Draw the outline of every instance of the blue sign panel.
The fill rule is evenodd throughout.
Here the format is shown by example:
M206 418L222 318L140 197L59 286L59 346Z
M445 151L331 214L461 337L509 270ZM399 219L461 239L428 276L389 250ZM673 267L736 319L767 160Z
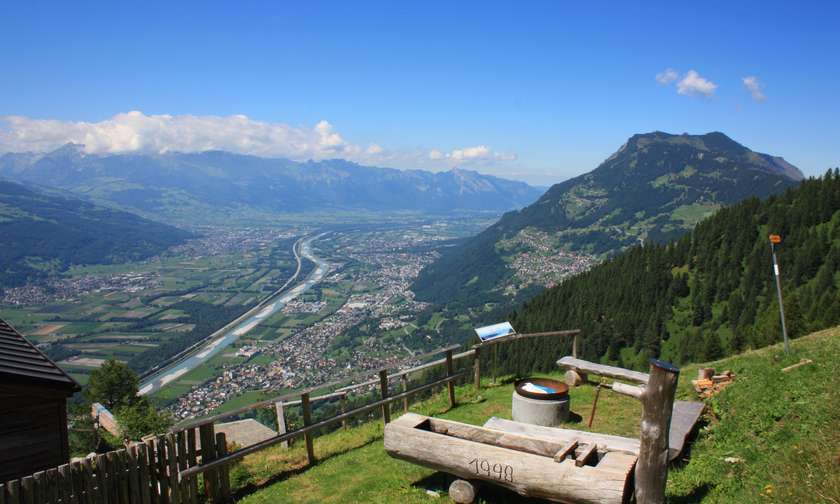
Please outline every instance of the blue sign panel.
M515 331L509 322L505 322L474 329L481 341L486 341L515 334Z

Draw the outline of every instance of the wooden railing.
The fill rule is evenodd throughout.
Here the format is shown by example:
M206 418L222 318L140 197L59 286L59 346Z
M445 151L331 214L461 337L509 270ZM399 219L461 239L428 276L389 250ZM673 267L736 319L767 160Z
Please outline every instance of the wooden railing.
M261 401L227 412L182 423L172 428L169 433L132 446L0 484L0 504L30 504L37 503L74 504L192 504L206 500L213 503L231 501L228 472L232 463L250 454L303 437L306 444L307 459L310 464L316 463L313 444L317 431L341 423L344 427L351 418L380 409L384 423L390 422L391 404L402 401L404 412L409 410L410 397L446 385L450 406L456 406L455 382L468 374L466 369L455 371L456 361L472 357L475 388L479 390L481 378L480 355L482 346L495 345L505 341L492 341L454 355L457 346L446 347L417 357L421 358L444 354L443 358L391 374L384 370L379 371L378 378L339 388L332 392L312 397L312 392L340 384L333 383ZM216 422L265 407L274 407L277 416L278 434L266 440L229 452L225 433L215 432ZM347 410L346 401L348 394L361 389L370 389L378 386L379 400ZM340 413L318 421L312 421L312 403L336 399L341 401ZM442 365L445 376L409 389L409 376ZM303 426L287 432L285 415L286 407L301 406ZM558 331L546 333L516 335L505 340L542 336L573 336L576 351L579 331ZM400 381L401 392L393 394L389 391L395 379Z

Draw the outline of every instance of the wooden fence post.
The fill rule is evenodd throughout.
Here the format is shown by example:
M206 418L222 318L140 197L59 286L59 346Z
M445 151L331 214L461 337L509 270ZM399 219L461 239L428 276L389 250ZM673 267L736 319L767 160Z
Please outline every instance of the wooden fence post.
M229 480L229 466L224 464L219 471L220 487L220 497L222 502L227 503L231 501L230 485ZM226 435L222 432L216 434L216 439L217 453L219 458L224 457L227 453Z
M215 451L215 433L213 424L205 424L200 426L199 430L201 449L202 464L215 460L216 456ZM204 472L205 495L212 501L218 496L218 485L217 472L214 468Z
M447 350L445 355L446 374L448 378L453 376L454 372L453 363L453 354L452 350ZM451 380L447 382L450 405L452 407L456 406L455 395L454 382Z
M197 461L196 428L190 428L187 432L187 442L188 446L187 451L187 463L188 467L193 467L197 465ZM198 484L197 475L188 476L188 481L190 500L191 503L198 503Z
M156 452L153 437L145 442L146 446L147 462L150 491L150 499L152 504L158 504L162 501L159 496L159 489L156 469Z
M575 333L573 337L572 348L572 356L577 359L578 345L578 333Z
M646 389L641 398L643 409L641 428L639 457L635 470L635 495L637 504L659 504L664 502L669 456L669 433L675 393L680 370L665 361L651 359L650 376Z
M408 389L408 377L407 373L403 373L400 377L401 384L402 388L402 392L406 392ZM409 410L409 399L407 395L403 399L403 405L404 413L407 413Z
M20 487L19 480L12 480L7 483L8 487L6 491L8 496L7 504L20 504Z
M475 391L479 392L481 388L481 377L480 354L480 347L476 346L474 350L474 383Z
M379 373L381 397L384 401L389 395L388 390L388 381L387 370L382 369ZM383 419L384 423L386 424L390 422L390 403L386 403L381 406Z
M309 393L303 393L301 396L301 402L303 413L304 426L309 426L312 422L310 400ZM304 436L306 447L308 464L312 465L316 462L313 444L313 438L311 432L307 431Z
M151 490L149 480L149 471L147 449L147 445L143 443L139 443L136 447L136 459L138 466L139 473L138 478L138 483L140 491L140 504L151 504Z
M340 397L340 404L341 412L342 414L346 413L347 392L344 392ZM349 429L348 428L348 421L345 417L341 422L342 422L342 428L345 430Z
M275 402L275 410L277 426L277 431L278 435L286 434L287 430L287 426L283 401ZM281 443L284 448L288 448L289 446L288 440Z
M34 495L34 481L31 475L21 478L21 504L35 504Z
M168 474L169 478L170 504L181 504L180 487L180 483L178 473L176 446L177 446L174 433L170 433L165 437L165 442L167 458Z

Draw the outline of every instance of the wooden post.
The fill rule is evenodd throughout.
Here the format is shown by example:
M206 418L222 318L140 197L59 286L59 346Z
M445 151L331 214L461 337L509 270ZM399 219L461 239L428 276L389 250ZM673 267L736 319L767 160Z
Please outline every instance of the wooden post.
M187 451L187 463L188 467L193 467L197 465L197 461L196 428L190 428L187 432L187 442L188 446ZM189 494L191 503L198 503L198 484L197 475L188 476Z
M227 503L231 501L230 485L229 480L229 466L224 464L219 471L220 487L220 497L222 502ZM220 459L227 454L226 435L222 432L216 434L216 439L217 453Z
M215 448L215 438L214 425L212 424L205 424L200 426L199 430L201 450L201 461L202 465L216 459ZM217 472L214 468L203 473L204 477L205 494L212 502L218 494L218 483Z
M680 370L667 362L651 359L650 377L645 391L641 398L643 409L640 440L640 450L635 472L635 496L638 504L659 504L664 502L669 456L669 433L675 393Z
M480 359L480 347L476 346L474 349L474 387L477 394L481 388L481 382Z
M454 373L453 362L453 355L452 350L447 350L445 355L446 374L447 377L452 377ZM447 382L450 405L452 407L456 406L455 395L454 382L451 380Z
M493 382L494 386L496 384L497 374L497 360L498 348L498 344L494 344L496 345L493 345Z
M169 472L169 480L170 500L171 504L181 504L180 487L181 486L178 473L178 463L176 449L177 444L174 433L170 433L165 437L165 442L167 457L167 464Z
M578 345L578 333L575 333L573 337L572 348L572 356L577 359Z
M594 418L597 404L601 388L600 382L597 386L591 411L590 416L588 422L588 427L591 428Z
M20 484L19 480L12 480L8 482L6 491L8 496L7 500L8 504L20 504Z
M26 476L21 479L21 502L27 504L35 504L34 495L34 488L33 490L34 482L32 476Z
M340 404L341 412L342 414L346 413L346 408L347 394L345 391L340 397ZM348 421L345 417L341 422L342 422L342 426L344 430L348 430Z
M147 463L150 489L150 499L152 504L157 504L161 502L159 495L157 474L155 469L156 467L156 452L154 443L154 439L148 439L146 442Z
M388 381L387 370L384 369L379 372L380 384L381 399L387 399L388 395ZM384 403L381 407L384 424L390 423L390 403Z
M277 431L279 435L285 434L287 431L287 425L285 416L284 405L283 401L279 401L275 403L275 409L277 425L278 428ZM281 443L284 448L288 448L289 446L288 440Z
M179 473L187 468L186 456L187 452L186 445L186 432L182 430L177 432L176 437L177 469ZM191 502L189 495L189 484L187 479L178 477L179 485L180 486L179 491L181 502Z
M408 389L408 378L407 373L403 373L400 377L401 384L402 388L402 392L406 392ZM409 399L407 395L403 399L403 409L406 414L409 410Z
M147 446L141 442L136 448L136 456L139 472L139 477L140 499L141 504L151 504L151 498L150 494L151 490L149 484L149 471L147 450Z
M304 426L308 426L312 423L310 401L309 393L303 393L301 396L301 402L303 413ZM307 431L304 435L306 447L308 464L313 465L316 461L314 451L312 433Z

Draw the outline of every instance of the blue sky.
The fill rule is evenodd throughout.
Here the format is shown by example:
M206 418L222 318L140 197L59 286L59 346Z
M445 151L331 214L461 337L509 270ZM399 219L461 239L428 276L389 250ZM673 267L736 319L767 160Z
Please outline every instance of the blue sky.
M85 139L93 152L152 149L188 150L209 147L302 158L343 157L372 164L439 169L460 166L545 185L591 170L634 133L661 130L675 133L721 131L754 150L781 155L812 176L840 163L840 66L838 29L840 3L676 2L636 4L632 2L285 2L51 3L11 1L0 5L0 45L3 54L0 78L0 115L7 118L0 134L0 150L43 150L60 141ZM742 79L754 76L765 99L756 100Z

